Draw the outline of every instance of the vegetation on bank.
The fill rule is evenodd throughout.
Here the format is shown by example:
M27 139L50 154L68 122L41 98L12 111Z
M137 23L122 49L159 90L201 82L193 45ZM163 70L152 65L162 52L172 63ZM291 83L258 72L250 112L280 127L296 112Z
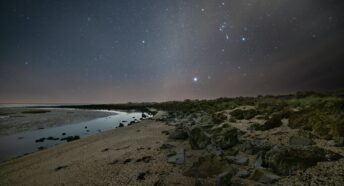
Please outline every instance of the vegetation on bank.
M255 109L251 109L245 110L237 109L231 112L232 120L250 119L258 115L268 120L265 126L263 126L262 130L277 126L281 125L280 120L284 118L289 120L289 127L294 128L301 128L308 131L313 131L317 136L328 139L334 136L344 136L344 91L339 91L331 93L301 92L292 95L270 96L244 97L230 98L220 98L212 100L196 100L174 101L155 103L138 103L116 104L83 105L71 106L62 106L62 107L86 109L130 110L148 112L154 114L159 110L163 110L175 115L188 115L197 112L203 112L211 114L215 123L220 123L226 119L220 112L234 109L240 106L254 106Z

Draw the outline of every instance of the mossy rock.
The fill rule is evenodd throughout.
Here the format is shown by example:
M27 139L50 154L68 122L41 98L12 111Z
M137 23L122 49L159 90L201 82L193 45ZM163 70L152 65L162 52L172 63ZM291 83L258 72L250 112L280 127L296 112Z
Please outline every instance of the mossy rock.
M212 136L212 140L215 145L223 149L226 149L231 147L235 145L239 142L238 137L239 133L238 129L235 128L230 126L229 124L225 124L222 126L213 128L211 131Z
M277 146L270 150L265 154L264 161L264 165L273 169L277 173L281 175L289 175L297 170L304 170L308 168L317 164L317 162L326 161L331 161L337 160L342 157L342 156L333 152L316 147L311 146L305 147L301 147Z
M202 128L198 126L193 126L195 127L192 127L189 133L189 141L192 149L204 149L211 141L210 137Z

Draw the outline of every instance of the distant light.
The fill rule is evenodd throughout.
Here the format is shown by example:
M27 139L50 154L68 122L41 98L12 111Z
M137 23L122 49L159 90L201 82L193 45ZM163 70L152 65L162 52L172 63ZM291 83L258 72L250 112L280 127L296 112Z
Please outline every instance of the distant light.
M248 39L244 37L241 38L242 41L246 41Z
M206 10L203 8L200 10L203 12Z
M198 78L196 77L194 77L193 80L194 82L198 82Z
M145 40L142 40L142 44L145 44Z

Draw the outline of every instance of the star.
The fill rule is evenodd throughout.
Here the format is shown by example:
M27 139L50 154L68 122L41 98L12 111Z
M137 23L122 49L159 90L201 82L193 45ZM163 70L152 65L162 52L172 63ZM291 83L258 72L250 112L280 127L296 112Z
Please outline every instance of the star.
M242 41L246 41L248 39L246 37L242 37L241 39Z
M193 82L198 82L198 78L197 77L193 77Z
M203 12L206 10L203 8L200 10Z
M147 42L144 40L142 40L142 44L145 44Z

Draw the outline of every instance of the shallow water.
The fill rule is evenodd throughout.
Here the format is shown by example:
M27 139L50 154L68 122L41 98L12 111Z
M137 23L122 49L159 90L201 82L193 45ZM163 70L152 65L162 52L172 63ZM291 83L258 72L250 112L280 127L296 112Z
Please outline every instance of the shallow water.
M66 143L66 140L61 141L61 138L72 136L78 136L82 138L104 131L110 130L118 127L121 122L126 126L132 121L141 119L141 112L134 112L130 113L114 111L107 111L115 114L113 115L84 122L73 124L55 127L32 131L28 131L14 134L9 136L0 136L0 161L8 160L9 159L20 156L37 151L40 148L46 148L54 146L62 143ZM36 142L37 139L44 138L49 138L47 137L60 138L57 140L48 140L46 139L42 142Z

